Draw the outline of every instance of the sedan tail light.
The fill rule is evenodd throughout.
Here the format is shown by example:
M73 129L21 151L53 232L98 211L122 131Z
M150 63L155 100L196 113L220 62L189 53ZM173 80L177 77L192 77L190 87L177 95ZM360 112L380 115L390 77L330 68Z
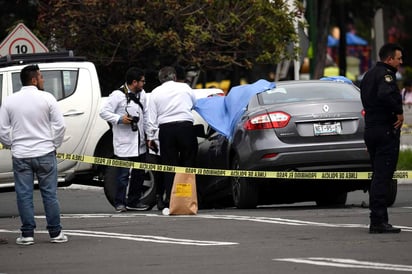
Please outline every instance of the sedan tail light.
M362 117L365 117L366 112L363 108L361 112Z
M271 113L259 115L251 118L246 121L243 127L247 130L272 129L270 128L282 128L288 125L288 124L290 120L290 115L284 112L271 112Z

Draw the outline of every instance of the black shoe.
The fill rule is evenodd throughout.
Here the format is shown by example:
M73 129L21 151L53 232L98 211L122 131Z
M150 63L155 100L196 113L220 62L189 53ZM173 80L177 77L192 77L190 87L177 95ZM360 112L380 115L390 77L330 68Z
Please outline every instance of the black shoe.
M157 207L158 210L163 210L165 208L165 204L163 200L162 196L158 195L156 195Z
M122 212L126 212L127 211L125 206L123 205L119 205L115 207L116 212L121 213Z
M128 205L126 206L127 210L136 211L145 211L150 209L150 206L143 204L139 202L139 203L132 205Z
M370 225L369 229L369 233L373 234L380 233L400 233L402 229L394 227L390 224L386 223L381 223L383 224L374 225Z

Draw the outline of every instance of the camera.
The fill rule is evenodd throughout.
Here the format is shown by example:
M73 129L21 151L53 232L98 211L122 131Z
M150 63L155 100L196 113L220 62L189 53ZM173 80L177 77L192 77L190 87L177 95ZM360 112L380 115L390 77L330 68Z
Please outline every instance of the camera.
M137 131L138 129L139 116L132 116L131 119L131 127L132 131Z

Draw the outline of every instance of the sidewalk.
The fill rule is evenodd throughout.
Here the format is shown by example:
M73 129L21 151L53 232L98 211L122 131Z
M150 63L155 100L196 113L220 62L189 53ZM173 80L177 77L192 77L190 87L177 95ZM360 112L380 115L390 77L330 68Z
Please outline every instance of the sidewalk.
M412 184L412 179L398 179L398 184Z

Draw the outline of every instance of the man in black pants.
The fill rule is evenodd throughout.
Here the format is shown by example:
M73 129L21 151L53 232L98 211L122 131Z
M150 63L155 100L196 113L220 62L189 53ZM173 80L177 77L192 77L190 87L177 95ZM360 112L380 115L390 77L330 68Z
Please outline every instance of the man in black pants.
M147 136L149 148L154 146L155 134L158 124L159 132L159 138L161 159L161 163L165 165L178 166L193 167L195 163L197 151L197 139L193 125L194 118L191 111L195 104L196 99L193 91L187 84L176 81L176 70L172 67L165 67L160 70L158 75L161 85L153 90L150 98L148 110L149 114ZM174 173L165 172L164 175L164 184L166 192L166 198L165 203L168 208L170 199L171 191L174 177Z
M369 233L399 233L401 230L392 226L388 222L388 216L386 200L389 186L396 168L399 154L400 140L400 131L404 119L403 115L402 98L396 83L396 74L397 70L402 63L402 48L395 44L386 44L380 48L379 54L380 61L371 69L366 73L360 85L361 91L361 98L365 112L365 133L364 138L370 157L373 170L372 182L369 192L370 224Z

